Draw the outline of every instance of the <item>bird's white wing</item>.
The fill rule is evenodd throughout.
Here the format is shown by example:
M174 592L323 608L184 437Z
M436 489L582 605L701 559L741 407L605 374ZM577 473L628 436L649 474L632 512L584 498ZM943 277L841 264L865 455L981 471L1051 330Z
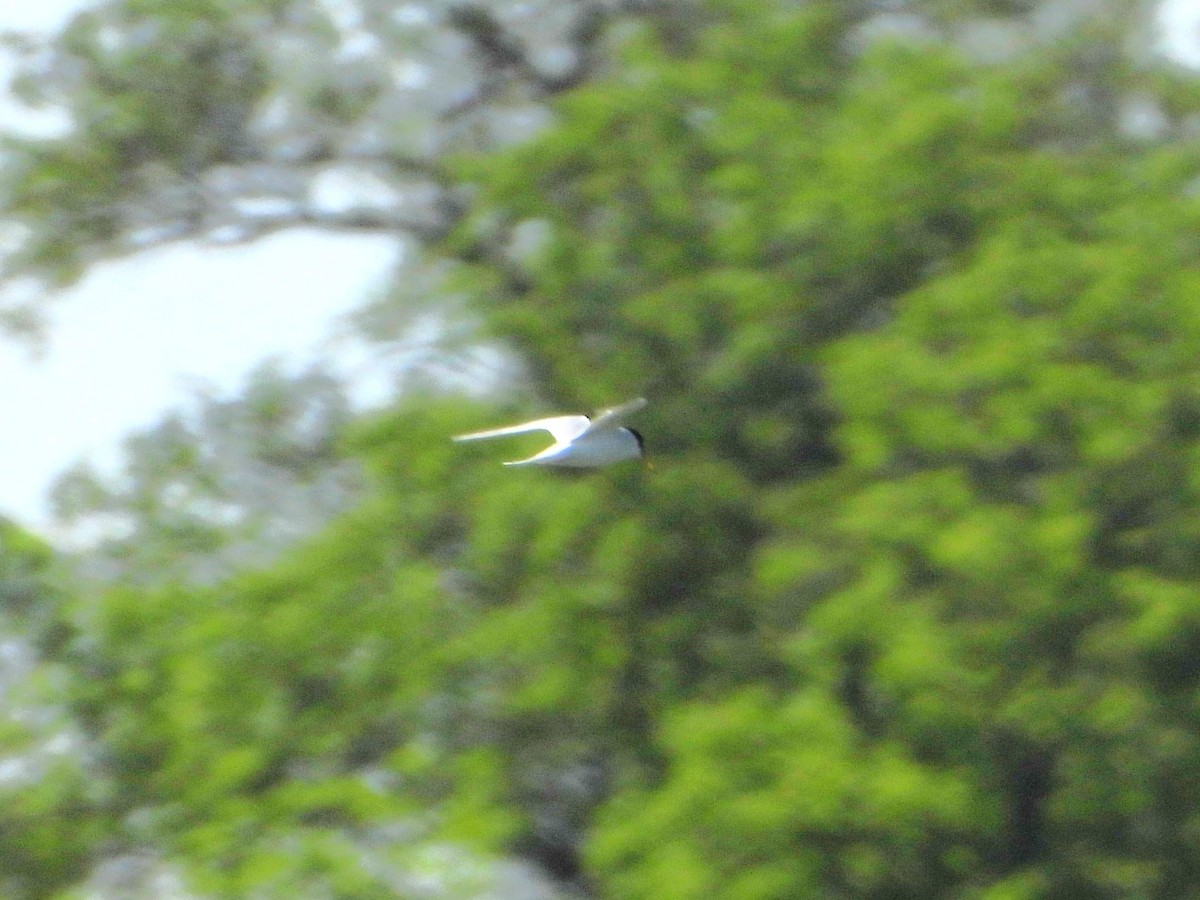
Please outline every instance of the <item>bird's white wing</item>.
M590 421L584 430L589 432L609 428L619 427L624 420L634 413L645 407L648 401L640 397L626 403L599 411Z
M587 430L591 423L586 416L576 415L569 415L539 419L516 425L455 436L451 440L458 442L486 439L538 431L545 431L550 433L556 442L569 442Z

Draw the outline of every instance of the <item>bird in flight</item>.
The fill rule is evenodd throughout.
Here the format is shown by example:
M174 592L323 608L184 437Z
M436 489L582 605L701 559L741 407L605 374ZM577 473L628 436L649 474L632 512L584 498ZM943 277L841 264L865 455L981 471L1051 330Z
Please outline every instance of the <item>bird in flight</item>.
M517 425L460 435L453 438L455 442L472 441L546 430L556 441L544 450L526 459L503 463L507 466L541 465L588 468L644 457L644 442L640 432L621 424L627 417L646 406L647 402L643 397L600 411L593 418L583 415L568 415L538 419Z

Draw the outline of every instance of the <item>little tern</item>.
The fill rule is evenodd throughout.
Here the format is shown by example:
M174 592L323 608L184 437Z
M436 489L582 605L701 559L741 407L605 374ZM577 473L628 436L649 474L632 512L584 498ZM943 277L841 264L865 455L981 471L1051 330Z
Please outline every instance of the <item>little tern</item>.
M538 419L515 425L460 435L451 439L456 442L473 441L540 431L547 431L556 442L544 450L526 459L504 462L504 466L543 465L582 468L590 468L645 457L644 440L639 432L622 424L627 417L646 406L647 402L643 397L600 411L593 418L583 415L567 415Z

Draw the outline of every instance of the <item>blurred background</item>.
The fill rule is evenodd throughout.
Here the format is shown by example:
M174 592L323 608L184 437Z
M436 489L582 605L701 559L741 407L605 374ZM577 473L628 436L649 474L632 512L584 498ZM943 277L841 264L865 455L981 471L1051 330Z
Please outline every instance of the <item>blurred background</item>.
M1123 0L112 0L50 3L1 13L0 414L5 436L0 511L0 896L7 898L489 898L495 900L610 898L1186 898L1200 893L1200 195L1200 3ZM501 469L537 441L455 446L447 436L535 416L588 410L644 394L651 403L636 419L655 465L578 473Z

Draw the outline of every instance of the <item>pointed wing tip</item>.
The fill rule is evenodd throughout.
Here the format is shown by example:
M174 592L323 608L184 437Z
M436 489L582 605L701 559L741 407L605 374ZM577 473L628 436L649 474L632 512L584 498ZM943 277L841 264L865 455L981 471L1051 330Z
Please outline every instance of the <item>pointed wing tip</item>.
M474 441L478 440L504 436L510 430L506 429L495 429L477 432L473 432L452 436L451 441L457 443Z
M590 423L590 428L610 427L642 409L649 402L643 397L638 397L632 400L600 410Z

